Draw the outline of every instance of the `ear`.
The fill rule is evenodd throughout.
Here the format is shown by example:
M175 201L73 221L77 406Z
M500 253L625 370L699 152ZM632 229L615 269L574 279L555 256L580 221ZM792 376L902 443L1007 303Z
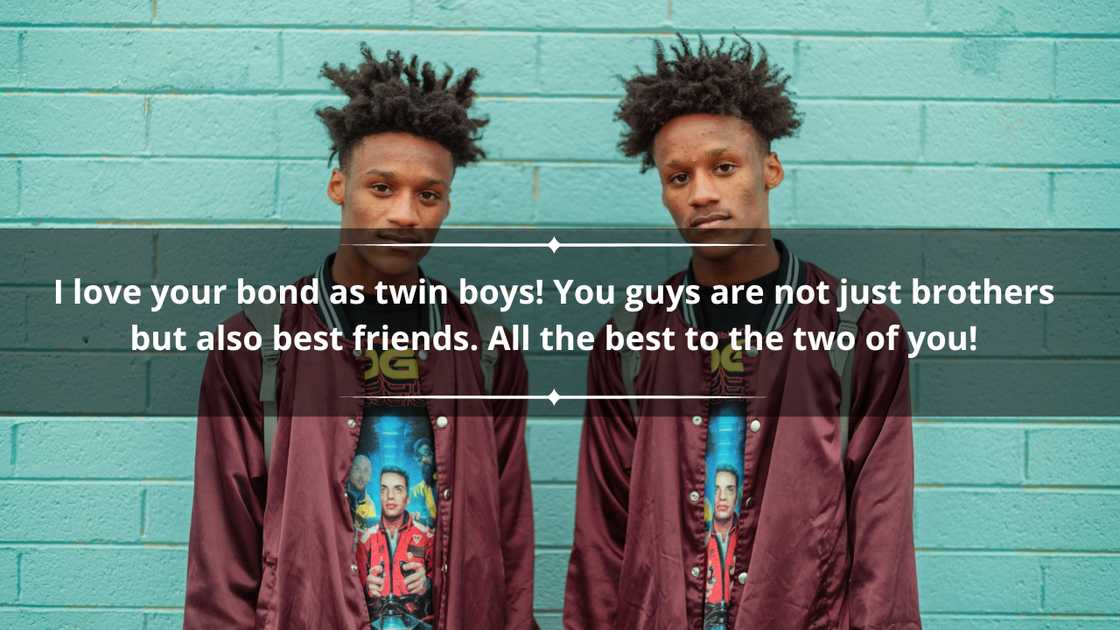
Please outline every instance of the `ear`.
M345 198L346 177L341 169L337 168L333 170L327 186L327 195L335 205L343 206Z
M768 190L774 189L780 185L784 178L784 170L777 153L771 152L765 157L763 178L765 187Z

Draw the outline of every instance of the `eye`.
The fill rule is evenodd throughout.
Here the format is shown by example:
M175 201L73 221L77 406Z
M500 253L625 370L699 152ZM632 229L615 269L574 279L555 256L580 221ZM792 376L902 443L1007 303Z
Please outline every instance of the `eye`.
M732 163L727 162L719 164L716 168L716 171L721 174L731 174L737 170L737 166Z
M432 203L437 202L441 199L441 195L433 191L424 191L419 194L421 198L424 202L428 202Z
M382 195L386 195L391 193L391 188L386 184L381 182L377 182L370 185L370 189L374 191L375 194Z
M678 186L683 185L688 182L688 177L687 173L682 172L678 172L671 175L668 179L668 181L670 184Z

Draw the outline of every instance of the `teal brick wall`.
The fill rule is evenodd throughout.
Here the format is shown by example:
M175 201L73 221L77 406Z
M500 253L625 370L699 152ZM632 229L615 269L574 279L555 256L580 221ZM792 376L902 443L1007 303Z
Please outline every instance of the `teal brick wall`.
M677 0L502 2L495 0L336 0L311 11L299 0L41 0L0 3L0 223L8 226L150 222L212 224L334 224L338 211L324 199L326 140L312 109L338 100L317 76L322 61L354 61L358 41L482 68L480 108L494 117L485 140L492 159L458 174L452 222L462 225L666 225L655 179L615 152L618 125L610 117L621 89L613 76L648 62L651 36L667 40L673 30L718 35L735 28L759 42L788 70L807 119L800 137L776 144L789 173L772 198L774 222L782 226L1022 227L1120 227L1120 4L1106 0L858 0L782 3ZM925 627L935 630L1101 630L1120 626L1120 420L917 419L915 518ZM23 417L0 418L0 627L165 630L180 625L193 453L193 419ZM579 419L537 419L528 428L538 526L537 605L546 628L557 628L570 533ZM120 372L135 381L136 401L58 401L63 414L144 405L146 390L175 372L168 360ZM1072 307L1098 314L1092 336L1116 343L1116 296L1092 295ZM19 393L40 368L32 354L22 355L21 380L0 384L6 411L20 413ZM48 311L33 303L25 311L0 302L5 318L33 328ZM35 343L0 331L0 346L27 349ZM1050 347L1083 353L1078 340L1054 335ZM75 355L75 370L95 360Z

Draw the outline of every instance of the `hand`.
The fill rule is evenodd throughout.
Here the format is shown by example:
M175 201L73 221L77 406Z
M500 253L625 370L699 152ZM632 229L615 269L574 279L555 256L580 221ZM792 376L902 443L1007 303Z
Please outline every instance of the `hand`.
M380 597L383 589L385 578L383 565L380 564L373 568L367 577L367 588L368 592L371 597Z
M424 594L428 589L428 582L425 569L423 564L419 562L412 562L402 565L403 572L411 572L405 579L405 586L409 593L414 594Z

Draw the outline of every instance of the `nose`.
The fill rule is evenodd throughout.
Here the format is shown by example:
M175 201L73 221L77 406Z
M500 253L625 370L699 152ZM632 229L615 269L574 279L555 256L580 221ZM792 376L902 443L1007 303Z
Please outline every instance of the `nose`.
M689 203L692 207L697 208L705 207L718 203L720 199L718 191L710 174L701 171L696 174L692 181L689 197Z
M394 227L405 228L412 228L418 226L420 222L420 216L416 205L416 201L412 195L400 195L390 208L386 218Z

